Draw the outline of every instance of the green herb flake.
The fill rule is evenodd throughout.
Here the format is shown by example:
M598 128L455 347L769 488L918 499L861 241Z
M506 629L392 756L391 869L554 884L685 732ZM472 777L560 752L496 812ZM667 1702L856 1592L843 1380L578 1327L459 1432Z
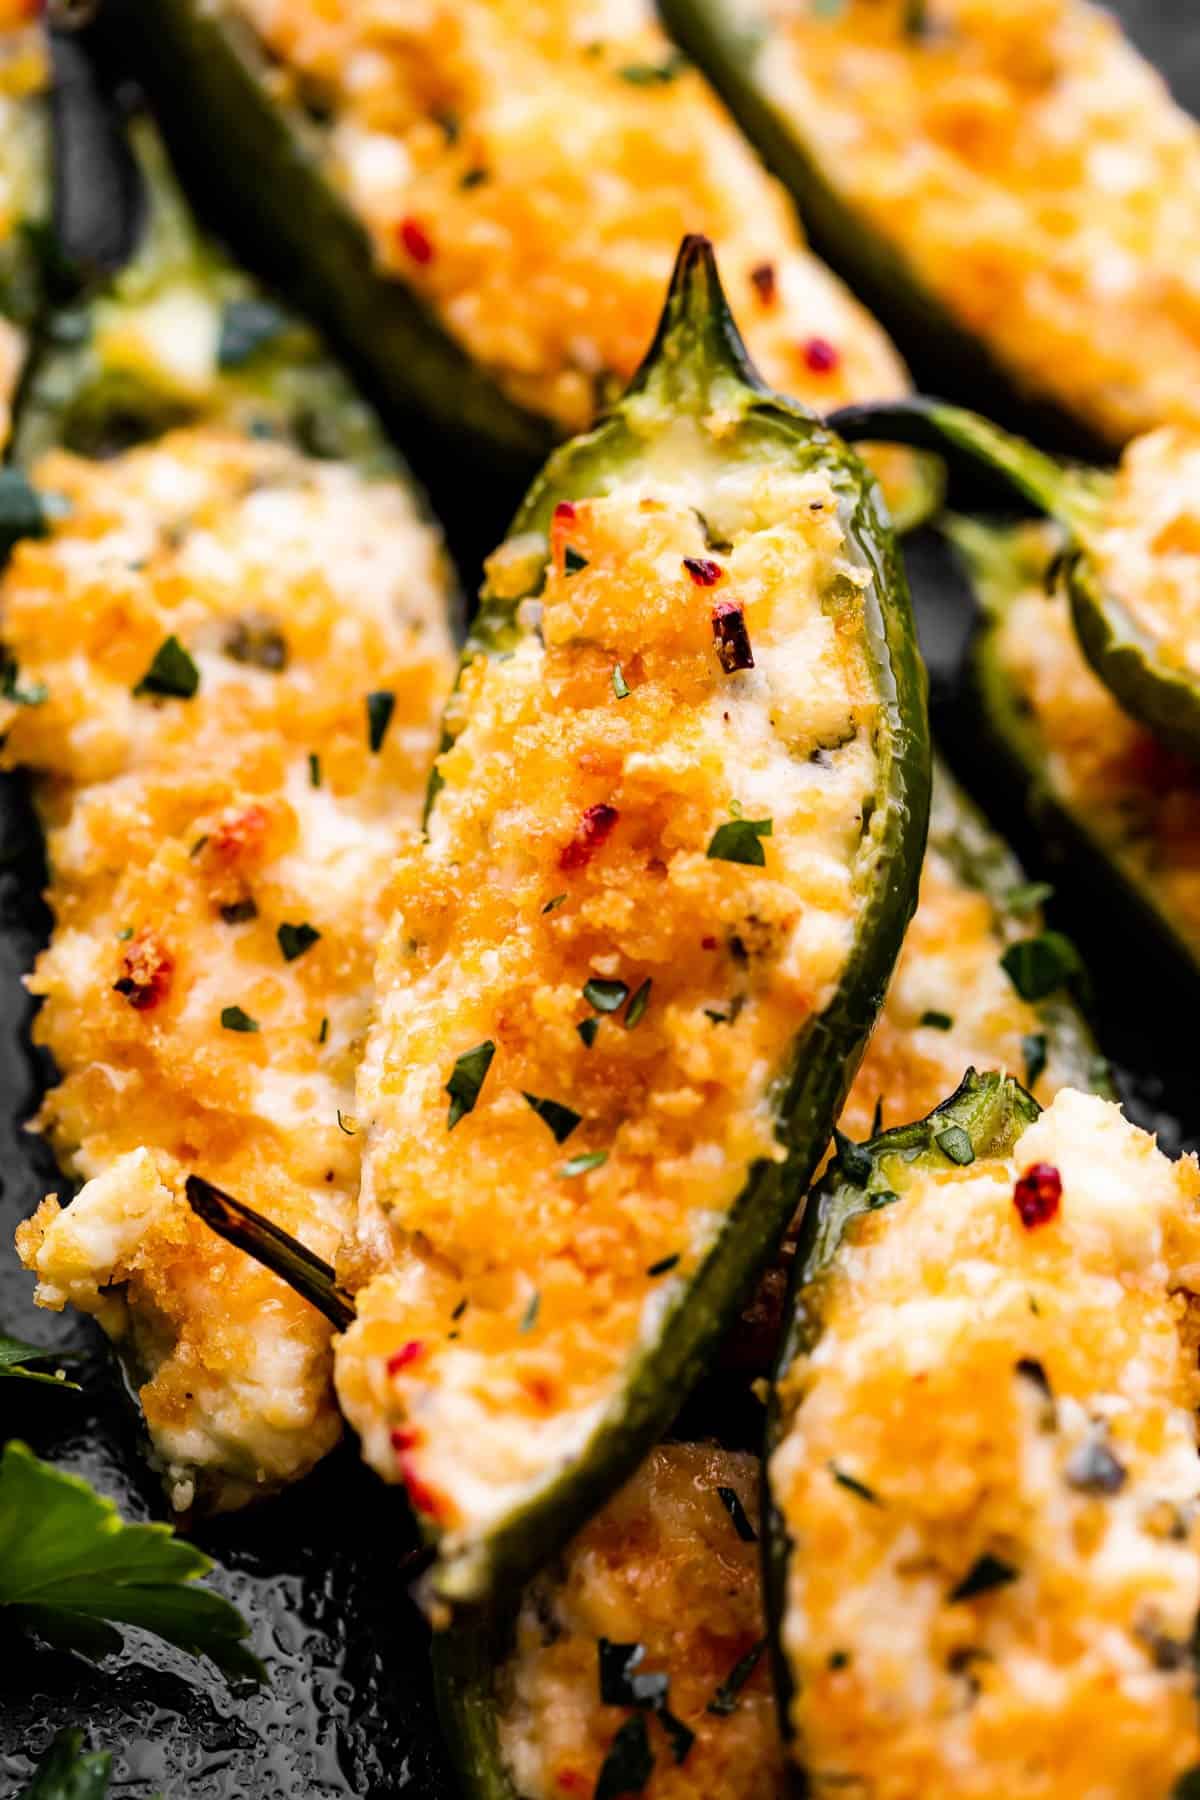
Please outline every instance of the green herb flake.
M678 1265L681 1259L677 1252L666 1256L652 1264L646 1270L646 1275L650 1278L657 1278L668 1273Z
M465 191L473 189L485 183L488 178L488 173L485 167L475 166L465 171L459 180L459 188Z
M308 762L310 786L315 789L319 789L322 784L322 771L320 755L311 751L308 756Z
M612 687L615 696L618 701L629 697L631 691L625 679L620 662L613 665L611 676Z
M827 1666L830 1671L836 1672L844 1669L849 1666L851 1659L850 1653L844 1650L834 1650L828 1657Z
M19 677L19 667L16 661L5 655L0 665L0 696L17 705L29 707L34 707L44 704L49 698L49 686L43 681L38 681L22 686Z
M541 910L544 915L551 913L559 908L565 902L568 897L566 893L561 893L553 897L543 905Z
M132 926L126 926L117 933L117 941L122 942L130 941L133 935L133 930Z
M632 1030L639 1024L647 1008L652 987L652 978L647 978L639 987L630 999L623 1022L625 1030Z
M1017 916L1026 916L1042 906L1053 897L1055 890L1052 884L1042 881L1027 881L1011 888L1004 894L1004 904L1007 911Z
M519 1333L524 1334L532 1330L537 1321L540 1309L540 1293L535 1289L528 1303L519 1325Z
M647 1652L643 1644L615 1642L601 1636L597 1642L599 1695L601 1702L606 1705L657 1708L665 1703L669 1690L669 1676L664 1672L638 1672Z
M248 922L258 917L258 909L253 897L248 896L241 900L221 906L220 913L222 920L229 925Z
M620 1728L613 1739L599 1772L592 1800L620 1800L624 1796L643 1791L653 1771L654 1757L650 1747L646 1720L643 1713L635 1712Z
M321 1021L317 1039L318 1044L323 1045L327 1041L329 1032L329 1021L328 1016L323 1016Z
M920 1025L944 1031L948 1031L952 1029L954 1021L952 1016L944 1012L936 1010L928 1010L921 1015Z
M200 675L196 664L173 633L165 639L156 652L146 672L132 691L135 697L147 695L188 699L194 696L199 687Z
M610 1014L618 1011L628 998L630 989L623 981L592 977L585 984L582 991L585 999L597 1013Z
M280 308L267 300L244 298L226 301L222 311L217 355L218 367L223 371L240 368L250 361L262 350L277 340L288 327L288 319Z
M1047 1035L1043 1032L1025 1034L1020 1041L1025 1071L1025 1087L1031 1091L1047 1066Z
M1018 1572L1012 1565L990 1553L984 1553L978 1558L948 1597L950 1604L972 1598L1018 1580Z
M452 1130L464 1116L474 1109L481 1089L495 1054L495 1043L490 1040L486 1040L457 1058L444 1090L450 1097L447 1129Z
M366 695L366 706L369 750L373 753L379 753L393 715L395 706L395 694L389 690L377 690Z
M882 1507L883 1503L874 1490L830 1461L827 1465L829 1471L836 1483L869 1504Z
M906 36L913 39L925 38L929 31L928 8L928 0L905 0L903 20L903 29Z
M635 86L650 87L669 84L688 66L688 60L681 52L675 52L660 64L633 63L621 66L616 71L619 78Z
M357 1121L353 1115L343 1113L339 1107L336 1111L336 1117L338 1128L347 1136L357 1135Z
M78 1729L64 1729L57 1733L47 1753L38 1766L29 1785L23 1790L17 1800L107 1800L111 1772L111 1752L83 1752L84 1732Z
M535 1113L548 1127L557 1143L561 1145L573 1132L581 1122L581 1116L570 1108L554 1100L533 1095L523 1091L523 1097Z
M773 836L773 820L752 820L736 817L718 826L705 852L708 859L760 867L765 866L766 859L761 839Z
M746 1512L740 1497L734 1488L727 1486L717 1486L716 1493L729 1514L738 1538L744 1542L758 1542L758 1535Z
M740 1702L740 1692L752 1675L766 1648L767 1641L765 1637L754 1644L736 1663L715 1691L706 1708L708 1713L720 1717L727 1717L736 1711Z
M43 1362L62 1362L64 1353L34 1345L0 1334L0 1379L18 1379L46 1384L58 1388L79 1391L79 1384L65 1379L61 1372L53 1374L29 1368L27 1364Z
M314 945L321 937L321 932L307 922L292 924L285 922L280 924L277 930L277 941L285 961L290 963L302 955Z
M569 577L580 572L588 566L588 559L572 547L568 545L564 551L564 574Z
M608 1158L608 1150L600 1150L581 1154L569 1160L561 1166L558 1172L563 1178L574 1178L604 1165Z
M209 840L209 834L205 833L200 836L194 841L189 850L189 859L195 859L203 851Z
M684 1762L695 1742L695 1734L663 1704L656 1709L659 1722L668 1739L673 1759L677 1766Z
M206 1655L227 1674L261 1680L263 1671L245 1644L249 1629L234 1607L214 1592L192 1585L213 1567L209 1558L161 1524L125 1524L111 1501L98 1494L87 1481L40 1461L23 1443L9 1441L0 1458L0 1612L57 1644L97 1659L120 1649L123 1641L115 1625L141 1626L192 1655Z
M1061 933L1048 930L1033 937L1019 941L1009 946L1000 959L1002 966L1020 997L1028 1001L1037 1002L1047 997L1083 971L1082 961L1073 943Z
M969 1135L962 1126L952 1125L935 1134L935 1142L946 1157L958 1166L968 1166L975 1161L975 1152Z
M230 1005L221 1010L220 1021L222 1028L239 1033L257 1033L260 1029L259 1022L237 1005Z
M585 1047L590 1050L594 1044L600 1023L599 1019L592 1017L577 1023L576 1030Z
M892 1190L880 1189L869 1195L866 1210L870 1212L882 1209L899 1201L899 1195Z

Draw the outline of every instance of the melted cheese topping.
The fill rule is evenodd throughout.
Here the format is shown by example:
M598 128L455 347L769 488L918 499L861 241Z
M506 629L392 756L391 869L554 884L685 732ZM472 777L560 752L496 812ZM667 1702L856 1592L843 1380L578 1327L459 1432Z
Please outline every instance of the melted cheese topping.
M1190 1644L1200 1596L1197 1323L1190 1293L1200 1278L1200 1172L1193 1157L1173 1165L1111 1104L1065 1089L1009 1156L931 1168L894 1159L886 1166L900 1203L861 1218L812 1299L822 1336L781 1385L788 1433L770 1463L770 1485L797 1549L790 1562L784 1644L798 1687L792 1711L802 1757L817 1785L857 1785L879 1800L954 1792L980 1800L1020 1793L1034 1800L1136 1800L1165 1795L1200 1753ZM1014 1182L1035 1163L1059 1170L1063 1193L1057 1218L1026 1230L1014 1204ZM1004 1566L973 1598L951 1596L985 1556Z
M824 172L870 228L901 254L919 283L1030 388L1057 400L1114 443L1165 422L1200 423L1200 127L1172 103L1165 84L1127 42L1108 13L1078 0L928 0L924 32L906 31L907 0L850 0L842 7L819 6L812 0L760 0L738 9L769 23L756 70L773 104L814 148Z
M32 22L41 9L36 0L0 0L0 450L7 441L11 422L11 405L22 370L27 346L25 330L34 306L31 247L22 229L40 219L46 202L46 145L41 100L50 72L42 27Z
M681 234L702 231L717 243L723 276L756 363L769 384L826 410L852 399L893 395L906 387L903 368L880 329L804 245L793 211L700 78L669 45L645 0L433 0L398 7L390 0L331 5L324 0L234 0L279 62L274 75L280 98L316 100L330 119L325 140L328 172L366 225L381 269L407 283L433 307L442 325L516 402L575 432L626 385L651 341Z
M773 1088L796 1036L836 992L857 925L864 803L878 781L861 594L869 576L843 532L827 474L758 462L701 480L648 479L556 515L539 635L530 629L507 659L476 658L450 711L457 740L438 765L444 780L426 845L405 855L395 886L399 913L380 958L378 1021L360 1079L359 1114L367 1129L363 1262L381 1272L358 1297L358 1322L338 1345L338 1392L373 1464L445 1530L454 1555L578 1457L710 1248L757 1158L780 1159ZM446 1086L458 1057L487 1040L497 1046L475 1110L448 1132ZM723 597L743 606L756 668L725 675L714 652L712 606ZM735 816L772 823L761 868L705 856L714 831ZM650 991L643 1016L592 1011L583 986L595 977ZM729 549L715 587L690 580L682 559L706 556L696 502ZM527 1096L569 1108L560 1140ZM595 1152L604 1165L572 1174L570 1159ZM591 1049L577 1028L599 1019ZM614 663L632 692L616 698Z
M19 692L41 704L2 703L6 764L33 768L47 832L55 932L29 984L44 999L34 1030L63 1075L39 1116L62 1160L88 1183L66 1212L48 1199L20 1239L44 1304L89 1309L132 1351L147 1423L179 1506L189 1505L197 1473L216 1483L218 1504L304 1471L337 1437L325 1324L309 1306L194 1220L179 1196L184 1172L201 1172L332 1257L357 1192L359 1143L338 1120L352 1114L354 1072L369 1013L373 952L387 914L385 887L399 837L416 823L451 665L439 544L398 481L366 482L352 469L209 428L196 428L102 465L55 453L37 467L37 482L67 503L49 540L21 543L0 586L3 634ZM184 644L200 675L194 698L156 698L134 690L169 635ZM392 692L395 711L378 753L368 745L366 689ZM320 935L288 962L277 933L302 924ZM229 1007L248 1015L255 1029L222 1025Z
M987 637L987 655L994 656L1028 727L1036 731L1042 751L1041 775L1050 794L1075 817L1142 897L1183 941L1200 955L1200 779L1193 764L1167 750L1124 713L1087 664L1074 632L1065 596L1045 596L1043 573L1058 544L1052 530L1032 525L1006 537L1005 546L1013 561L1012 591L997 596L994 627Z
M643 1800L778 1800L785 1778L767 1659L761 1655L727 1716L706 1710L732 1671L763 1639L759 1543L741 1537L718 1490L733 1491L748 1521L757 1519L760 1467L757 1458L714 1448L672 1443L654 1450L631 1480L569 1546L558 1568L539 1577L524 1595L509 1659L497 1674L500 1740L505 1761L521 1800L564 1800L591 1795L610 1744L630 1710L600 1703L598 1641L645 1646L637 1672L669 1675L668 1708L697 1738L678 1766L659 1727L647 1720L656 1763Z
M1127 447L1106 502L1101 527L1089 544L1104 585L1120 597L1142 628L1153 636L1163 661L1200 675L1200 431L1166 428L1140 438Z

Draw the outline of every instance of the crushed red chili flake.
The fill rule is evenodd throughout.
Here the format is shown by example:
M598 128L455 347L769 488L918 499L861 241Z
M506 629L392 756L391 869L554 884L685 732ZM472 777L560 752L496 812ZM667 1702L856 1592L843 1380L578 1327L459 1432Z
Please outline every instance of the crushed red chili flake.
M743 608L736 602L722 601L712 609L712 627L717 656L723 671L727 674L755 667L754 659L747 630Z
M121 994L135 1010L147 1010L159 1004L169 992L175 962L153 931L146 929L139 932L124 951L122 959L122 976L113 984L114 991Z
M389 1356L386 1365L387 1375L392 1376L422 1356L425 1346L422 1340L413 1340L408 1342L400 1349Z
M599 803L585 809L574 837L561 851L558 865L564 870L573 870L585 866L610 835L618 820L619 815L617 809L605 803Z
M556 521L568 522L576 519L576 507L571 501L560 501L555 507L553 516Z
M417 1432L411 1428L403 1427L396 1427L390 1431L390 1441L394 1450L398 1453L414 1448L420 1440Z
M251 804L238 812L229 814L219 821L208 835L205 847L207 859L229 865L242 863L261 854L269 823L268 813L261 805Z
M411 1504L416 1511L431 1517L438 1517L445 1512L443 1497L418 1475L403 1453L399 1458L399 1471Z
M1130 773L1137 782L1162 790L1194 785L1195 763L1147 733L1137 737L1130 747L1125 760Z
M777 291L775 267L771 262L765 262L753 268L750 273L750 280L762 305L769 306L774 303Z
M578 1770L568 1768L557 1771L556 1784L560 1791L571 1794L584 1794L590 1785L587 1776Z
M1052 1221L1059 1211L1062 1193L1062 1181L1058 1168L1046 1163L1039 1163L1031 1166L1014 1184L1013 1201L1025 1229L1032 1229Z
M701 948L705 950L713 950L717 948L718 940L715 936L706 936L701 941Z
M414 262L421 266L427 265L434 259L434 247L426 229L413 217L407 217L400 222L399 235L402 246Z
M713 587L722 577L723 571L720 565L709 559L686 557L683 560L683 565L694 584L703 587Z
M830 373L838 367L841 359L838 350L824 338L815 337L808 340L803 347L803 353L806 365L810 371L821 374Z

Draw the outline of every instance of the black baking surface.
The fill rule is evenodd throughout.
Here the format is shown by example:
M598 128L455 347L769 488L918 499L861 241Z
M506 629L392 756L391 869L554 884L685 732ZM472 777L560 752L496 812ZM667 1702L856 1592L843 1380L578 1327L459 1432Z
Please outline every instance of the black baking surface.
M403 1505L343 1450L294 1492L256 1511L197 1527L190 1534L217 1560L213 1583L237 1603L254 1625L254 1647L270 1666L271 1684L258 1693L234 1693L208 1666L132 1632L125 1654L96 1667L23 1638L0 1636L0 1800L17 1793L58 1728L81 1725L93 1746L114 1751L114 1794L258 1800L405 1795L410 1800L448 1800L454 1791L434 1719L424 1623L408 1596L404 1560L416 1542ZM163 1517L160 1495L140 1456L134 1420L97 1331L74 1316L37 1313L11 1246L12 1227L50 1190L65 1189L43 1145L22 1130L44 1079L28 1045L29 1006L20 982L44 937L48 918L35 897L44 878L37 829L19 780L0 780L0 1324L13 1334L84 1351L79 1397L4 1383L5 1435L22 1435L38 1452L93 1479L132 1518ZM960 699L955 674L970 602L934 534L924 533L910 550L910 567L933 683L935 725L960 774L1012 834L1032 871L1059 881L1053 921L1079 938L1093 971L1102 1044L1116 1062L1130 1110L1171 1148L1200 1141L1200 1050L1174 1021L1183 1010L1177 977L1158 967L1148 949L1111 928L1091 892L1072 892L1069 874L1049 869L976 754L972 719ZM1128 0L1116 9L1185 104L1200 114L1200 24L1193 0ZM422 469L470 583L481 514L498 514L433 467Z

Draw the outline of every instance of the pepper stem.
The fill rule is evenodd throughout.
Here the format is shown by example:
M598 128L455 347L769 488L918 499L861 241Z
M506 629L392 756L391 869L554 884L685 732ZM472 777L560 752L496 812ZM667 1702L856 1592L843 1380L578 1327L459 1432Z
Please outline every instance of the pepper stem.
M186 1197L193 1211L213 1231L285 1281L293 1290L324 1314L339 1331L345 1331L357 1316L352 1300L337 1286L333 1267L271 1221L202 1177L189 1174L185 1184Z
M712 242L702 234L688 234L681 242L656 335L629 388L629 395L656 391L673 406L697 412L707 411L719 397L713 389L732 378L739 386L764 387L752 365L723 291Z

